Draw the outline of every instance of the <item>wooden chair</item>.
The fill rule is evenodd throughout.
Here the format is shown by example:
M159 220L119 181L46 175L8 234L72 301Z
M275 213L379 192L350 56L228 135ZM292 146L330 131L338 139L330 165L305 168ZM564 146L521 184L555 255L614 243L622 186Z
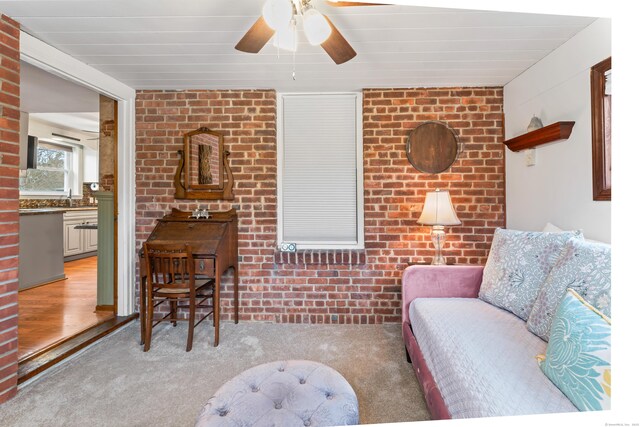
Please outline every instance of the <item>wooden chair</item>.
M216 285L214 279L197 277L195 273L195 265L190 246L186 244L164 244L144 243L143 248L147 269L145 292L146 307L141 307L141 310L145 310L144 345L144 352L149 351L151 340L152 328L161 322L170 321L175 327L177 321L188 321L188 335L186 351L191 351L192 345L194 328L207 317L213 313L213 299ZM165 302L169 302L170 311L163 318L154 319L154 309ZM196 322L195 323L196 311L198 307L212 308ZM188 318L178 318L178 310L188 308ZM211 304L205 304L206 299L211 299Z

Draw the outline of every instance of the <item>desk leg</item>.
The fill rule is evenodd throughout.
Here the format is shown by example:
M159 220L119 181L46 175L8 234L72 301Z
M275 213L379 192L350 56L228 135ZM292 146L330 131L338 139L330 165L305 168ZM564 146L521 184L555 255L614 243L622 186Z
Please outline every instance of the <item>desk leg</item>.
M140 345L143 345L145 342L146 315L146 277L141 274L140 277L139 302L140 300L139 308L139 312L140 326L141 334Z
M233 267L234 271L234 305L235 319L235 323L238 324L239 322L239 279L238 266L236 262L236 265Z
M215 266L215 279L214 302L214 338L214 347L217 347L219 342L220 316L220 296L221 278L221 274L217 257L214 264Z

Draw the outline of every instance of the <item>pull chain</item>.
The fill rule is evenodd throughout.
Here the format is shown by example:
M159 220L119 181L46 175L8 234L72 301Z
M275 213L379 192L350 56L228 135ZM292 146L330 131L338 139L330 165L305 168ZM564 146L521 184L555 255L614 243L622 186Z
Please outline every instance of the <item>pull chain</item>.
M297 48L293 53L293 67L292 78L295 82L296 78L296 54Z

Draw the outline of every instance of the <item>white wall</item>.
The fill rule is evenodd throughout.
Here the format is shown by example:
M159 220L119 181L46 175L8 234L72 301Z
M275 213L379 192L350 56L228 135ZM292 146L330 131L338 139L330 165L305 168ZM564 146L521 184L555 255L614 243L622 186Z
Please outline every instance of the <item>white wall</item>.
M535 149L536 162L535 166L525 166L525 151L515 153L506 148L506 207L508 228L527 230L541 230L548 221L564 229L582 229L587 238L611 242L611 202L592 201L592 155L590 89L590 67L611 55L611 20L599 19L506 85L504 89L505 133L506 140L524 133L534 113L547 125L560 121L576 121L571 137L567 140L540 146Z

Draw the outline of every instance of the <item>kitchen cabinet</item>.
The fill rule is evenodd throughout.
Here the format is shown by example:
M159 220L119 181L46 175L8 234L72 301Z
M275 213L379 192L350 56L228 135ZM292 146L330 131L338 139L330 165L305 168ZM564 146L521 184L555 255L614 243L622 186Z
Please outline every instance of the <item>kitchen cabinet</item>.
M20 210L19 222L20 226L19 237L19 256L18 260L19 284L20 290L59 280L64 279L64 266L62 244L63 215L61 211L41 209Z
M98 159L99 155L98 151L85 146L83 150L84 161L83 170L83 182L87 183L98 182L99 180L99 174Z
M97 212L94 208L94 210L83 210L69 211L65 212L63 217L64 241L64 258L71 257L75 259L95 255L98 245Z

